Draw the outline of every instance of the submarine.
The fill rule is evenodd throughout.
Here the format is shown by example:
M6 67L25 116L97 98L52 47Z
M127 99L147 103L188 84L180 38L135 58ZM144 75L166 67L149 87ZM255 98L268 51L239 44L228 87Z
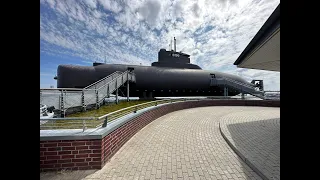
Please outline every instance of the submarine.
M204 70L202 68L195 64L190 63L190 55L176 51L176 39L174 36L174 49L170 48L170 50L160 49L158 53L158 61L151 64L151 66L117 64L109 64L97 62L94 62L92 66L66 65L59 65L57 69L57 74L56 79L58 88L83 88L117 71L125 72L128 68L132 69L137 81L129 83L129 96L132 97L146 98L163 97L172 97L203 96L224 96L224 87L210 85L210 81L212 77L219 78L228 78L244 84L253 85L244 79L238 76L221 72ZM119 88L119 96L127 97L127 90L126 85ZM237 95L241 93L238 89L228 88L228 95L231 96Z

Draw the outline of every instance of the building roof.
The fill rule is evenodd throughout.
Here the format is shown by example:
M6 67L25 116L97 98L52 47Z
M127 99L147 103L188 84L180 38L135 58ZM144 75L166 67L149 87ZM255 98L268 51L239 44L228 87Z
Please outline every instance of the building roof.
M236 67L255 69L267 70L280 72L280 3L278 6L267 20L263 25L258 32L233 64L238 66Z

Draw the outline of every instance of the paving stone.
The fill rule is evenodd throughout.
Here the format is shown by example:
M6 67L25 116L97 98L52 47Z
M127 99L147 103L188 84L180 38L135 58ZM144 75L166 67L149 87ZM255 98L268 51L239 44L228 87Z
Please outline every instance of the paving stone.
M259 129L266 130L270 126L280 126L280 123L275 120L268 122L258 123L253 130L250 125L245 125L244 129L235 127L238 123L241 128L241 124L259 122L265 120L279 118L279 108L259 107L223 106L216 106L214 107L205 107L181 110L163 116L155 120L141 130L136 134L125 144L121 148L101 170L96 171L91 174L86 174L87 171L79 171L80 175L78 179L92 179L92 177L103 179L110 179L115 178L122 179L171 179L261 179L231 148L227 143L221 134L219 127L219 121L223 122L226 128L231 128L230 135L236 141L241 140L236 144L241 147L251 145L255 145L254 151L262 150L259 144L272 143L272 138L267 141L261 142L261 136L255 136ZM255 157L261 155L264 157L270 157L270 165L274 162L278 162L277 145L268 147L272 149L273 154L269 154L269 150L252 153ZM62 176L51 175L51 178L66 179L73 173L66 173ZM277 139L277 134L271 135L271 133L264 132L260 134ZM49 176L40 172L40 179L47 180ZM246 149L245 153L250 154L253 150ZM249 138L242 140L244 136L249 136ZM234 134L242 138L234 138ZM281 168L279 163L279 166L267 166ZM112 171L112 178L108 176Z

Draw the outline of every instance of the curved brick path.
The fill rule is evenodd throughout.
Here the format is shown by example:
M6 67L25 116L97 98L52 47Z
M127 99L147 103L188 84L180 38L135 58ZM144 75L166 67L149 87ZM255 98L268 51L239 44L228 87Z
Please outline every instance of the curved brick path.
M163 116L152 122L135 135L119 150L103 168L90 175L86 175L87 171L77 171L78 179L85 176L85 179L175 179L262 179L238 157L223 138L219 129L219 120L235 112L268 111L269 107L241 107L231 106L225 107L218 106L214 107L208 107L189 109L174 112ZM70 174L66 173L62 176L51 176L52 179L77 179L72 171ZM42 179L49 179L50 175L42 174Z
M280 179L280 108L257 108L250 111L238 111L220 118L220 126L222 134L226 137L226 139L239 155L246 160L247 163L265 179Z

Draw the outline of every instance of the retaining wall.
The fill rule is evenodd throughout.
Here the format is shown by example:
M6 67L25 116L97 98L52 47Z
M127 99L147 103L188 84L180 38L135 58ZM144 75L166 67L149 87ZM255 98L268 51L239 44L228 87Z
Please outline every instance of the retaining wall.
M190 108L210 106L257 106L276 107L280 107L280 101L274 100L201 100L199 101L192 101L180 102L169 104L160 105L152 108L144 112L137 112L136 115L117 127L105 132L99 136L96 135L91 137L87 134L82 137L78 135L76 138L68 137L61 138L61 136L56 138L51 136L49 141L46 137L40 135L40 171L52 171L65 169L72 170L101 169L116 152L135 134L141 129L154 120L164 115L174 111Z

